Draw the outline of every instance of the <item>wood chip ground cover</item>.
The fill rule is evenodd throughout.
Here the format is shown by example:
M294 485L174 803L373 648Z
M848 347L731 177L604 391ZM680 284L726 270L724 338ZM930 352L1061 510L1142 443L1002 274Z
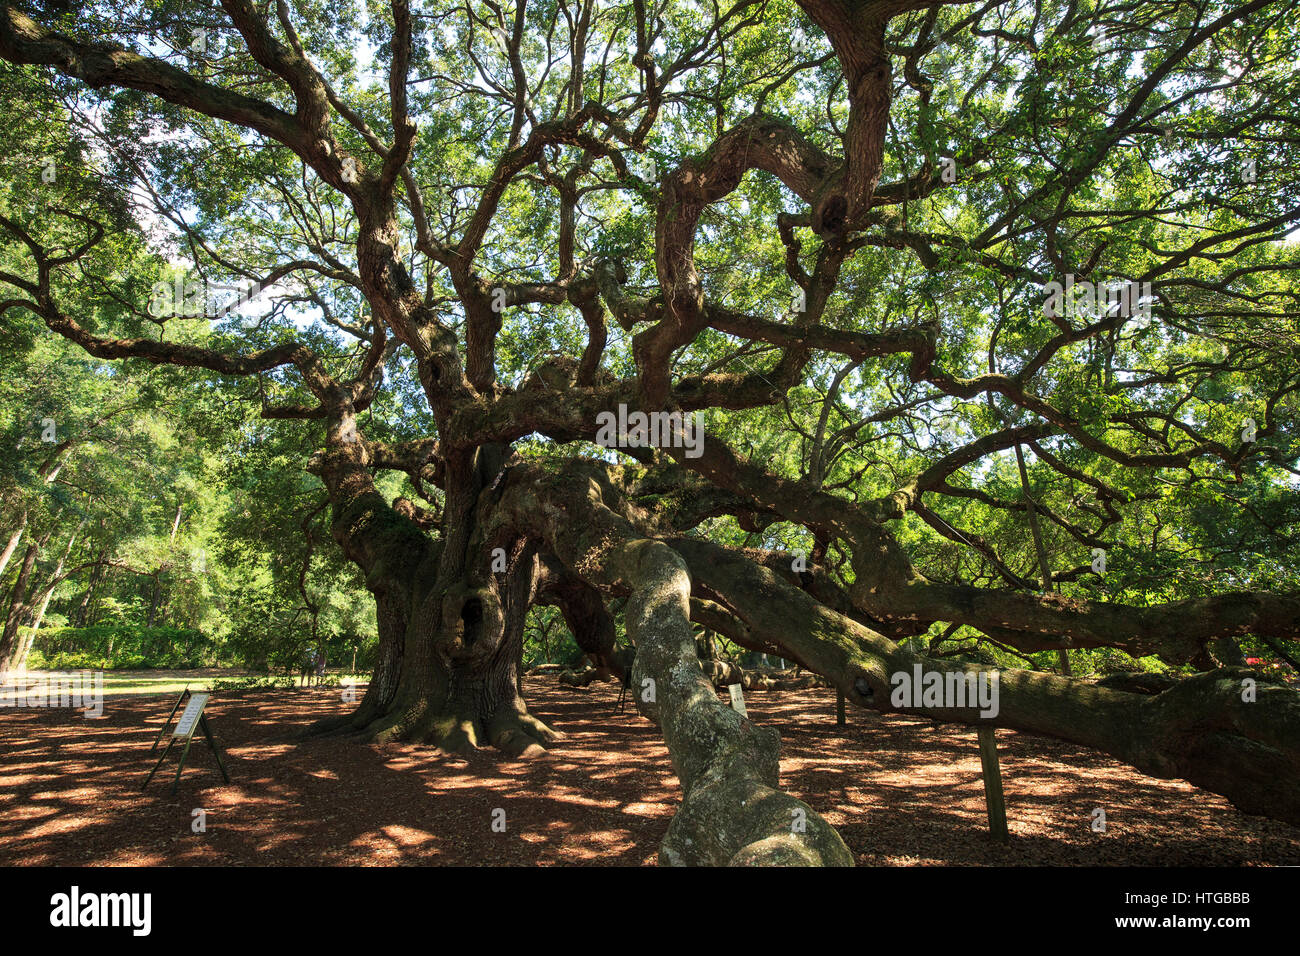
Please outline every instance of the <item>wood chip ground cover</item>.
M170 794L176 751L144 794L139 788L154 759L149 746L175 698L133 696L107 699L103 719L89 721L72 710L0 709L0 865L650 865L680 797L665 748L654 727L637 714L615 715L616 683L575 690L546 677L525 681L531 710L567 735L544 759L503 762L493 750L460 759L417 746L360 744L346 738L299 739L312 720L349 709L338 688L217 692L207 710L227 759L233 783L223 785L205 743L196 738L176 797ZM1239 813L1224 799L1181 782L1145 777L1108 756L1073 745L1001 730L997 733L1012 842L1000 847L989 840L974 730L903 716L850 712L848 727L836 727L833 691L813 690L745 695L750 718L781 731L782 786L821 812L840 832L861 865L1300 865L1300 828ZM192 833L193 810L205 809L207 832ZM1093 809L1106 810L1106 832L1092 831ZM492 830L493 809L505 810L505 833Z

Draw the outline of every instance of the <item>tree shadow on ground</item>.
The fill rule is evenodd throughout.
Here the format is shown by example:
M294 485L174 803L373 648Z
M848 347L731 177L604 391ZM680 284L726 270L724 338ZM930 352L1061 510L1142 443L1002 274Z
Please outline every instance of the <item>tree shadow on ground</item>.
M366 745L344 737L299 738L313 720L350 710L339 689L222 691L207 709L233 781L223 785L205 741L195 739L176 797L169 793L177 759L175 748L146 792L140 786L157 756L149 748L175 697L117 698L97 721L70 710L0 710L0 863L96 865L414 865L652 865L680 794L658 730L631 709L616 716L617 684L596 684L582 691L539 678L527 680L531 711L566 735L544 759L505 762L491 749L462 758L411 745ZM828 817L863 864L1109 864L1128 865L1300 863L1300 829L1240 813L1219 797L1182 782L1147 778L1103 754L1060 742L999 730L998 737L1011 840L1002 847L989 838L974 729L905 716L851 710L846 728L835 726L833 690L749 694L750 718L778 729L782 738L782 786ZM1106 832L1093 831L1093 809L1106 810ZM206 812L206 832L193 833L196 808Z

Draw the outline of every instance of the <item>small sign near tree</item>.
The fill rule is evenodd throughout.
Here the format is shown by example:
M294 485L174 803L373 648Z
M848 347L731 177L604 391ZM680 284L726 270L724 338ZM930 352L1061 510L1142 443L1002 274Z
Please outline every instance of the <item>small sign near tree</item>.
M230 780L204 711L212 694L206 693L191 694L187 688L182 692L156 738L151 752L156 749L160 740L182 703L187 701L185 709L172 732L166 748L144 782L142 790L147 787L175 744L180 741L183 745L171 793L176 794L179 781L196 729L201 729L212 750L222 777L227 784Z

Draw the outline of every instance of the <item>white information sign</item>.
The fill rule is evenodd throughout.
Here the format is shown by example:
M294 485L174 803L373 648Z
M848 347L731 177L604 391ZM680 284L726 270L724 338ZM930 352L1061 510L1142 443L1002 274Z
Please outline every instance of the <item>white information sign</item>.
M206 693L198 693L191 696L184 711L173 732L173 737L188 738L193 732L194 726L202 712L210 695Z
M747 717L747 713L743 696L743 689L741 683L727 685L730 695L732 709L737 712L743 717Z

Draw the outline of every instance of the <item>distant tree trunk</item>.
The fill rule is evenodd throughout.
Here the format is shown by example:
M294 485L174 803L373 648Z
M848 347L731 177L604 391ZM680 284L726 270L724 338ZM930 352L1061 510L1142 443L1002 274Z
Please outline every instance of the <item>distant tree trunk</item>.
M183 511L183 505L178 503L169 539L169 547L168 556L157 568L153 576L153 582L150 607L146 619L146 626L151 627L155 624L155 617L158 611L161 594L161 575L170 562L171 551L174 545Z
M27 591L32 571L39 553L41 541L28 545L18 576L11 594L10 603L3 631L0 635L0 672L10 670L18 649L17 644L17 633L19 625L28 606L26 601Z
M92 601L96 591L105 574L104 562L108 553L108 545L103 545L100 550L86 590L83 596L75 618L75 627L86 627L89 621Z
M36 635L41 625L54 591L60 582L63 568L72 551L75 541L86 523L88 516L84 516L70 537L64 550L60 556L49 582L41 594L39 607L34 617L28 634L24 640L20 640L20 645L12 669L25 672L28 657Z
M158 605L160 594L160 579L163 568L161 564L155 571L152 576L152 584L150 605L146 615L146 627L153 627Z
M2 576L12 555L16 549L27 526L28 512L24 510L21 517L19 525L10 537L4 549L0 554L0 576Z
M1044 593L1054 591L1054 584L1050 567L1037 514L1036 504L1031 494L1030 485L1022 448L1020 443L1016 443L1014 449L1023 498L1041 578L1041 588ZM1057 651L1058 667L1063 676L1072 676L1071 666L1067 649L1062 648ZM1007 424L1007 419L999 412L994 395L990 392L988 396L988 403L991 412ZM988 363L989 372L994 374L998 371L995 359L994 345L990 344Z

